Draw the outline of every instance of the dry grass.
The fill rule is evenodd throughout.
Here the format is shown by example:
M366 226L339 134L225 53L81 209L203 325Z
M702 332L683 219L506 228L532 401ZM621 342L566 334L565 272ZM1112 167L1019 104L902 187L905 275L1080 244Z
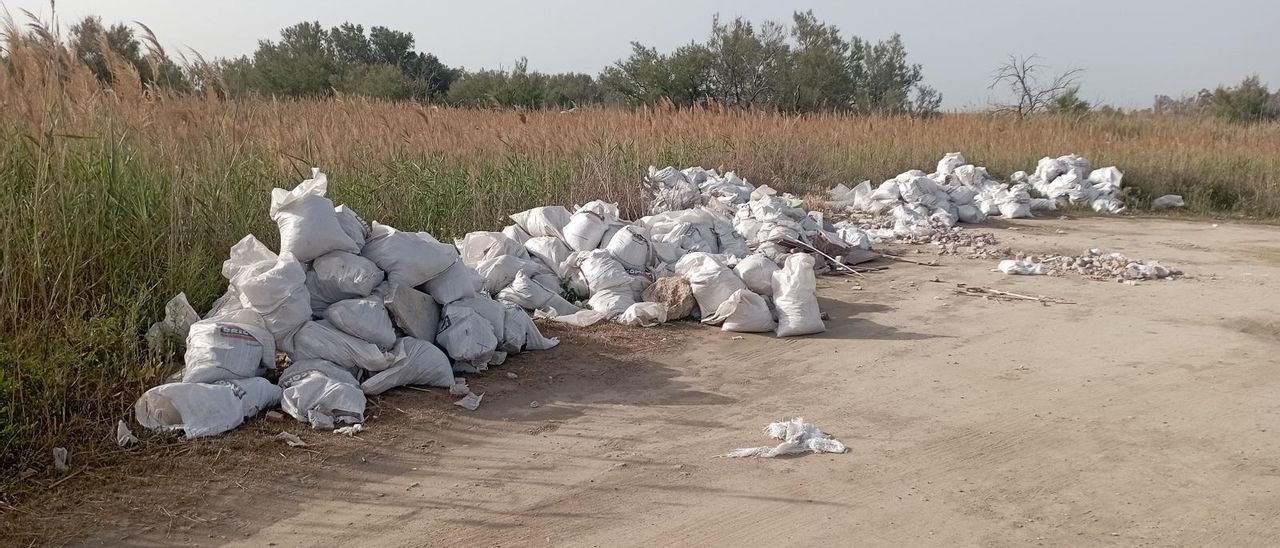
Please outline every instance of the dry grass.
M1163 193L1181 193L1195 213L1275 218L1280 212L1280 124L1240 126L1207 119L1139 116L1013 119L980 115L953 115L929 120L835 115L787 116L750 112L581 109L574 113L461 110L348 98L329 100L220 100L211 95L174 95L137 85L125 63L115 86L104 87L41 26L25 34L9 22L0 71L0 468L46 461L49 447L75 442L82 447L107 443L114 419L125 415L137 394L173 369L174 356L147 354L139 337L171 295L184 290L199 309L208 305L224 286L217 269L230 245L249 232L273 245L276 229L267 217L269 189L294 184L312 164L329 171L334 201L347 203L368 218L447 236L502 226L506 214L544 203L570 204L600 197L618 201L631 216L641 212L637 181L650 163L732 168L753 182L799 192L815 192L839 182L883 179L909 168L929 169L944 152L959 150L997 176L1030 169L1041 156L1079 152L1098 164L1121 166L1135 206Z

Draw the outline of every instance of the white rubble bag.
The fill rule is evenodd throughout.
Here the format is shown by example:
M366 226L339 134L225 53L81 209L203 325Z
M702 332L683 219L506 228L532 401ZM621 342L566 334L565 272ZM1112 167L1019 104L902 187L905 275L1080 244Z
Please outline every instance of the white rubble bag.
M529 257L522 242L513 239L500 232L472 232L465 235L463 239L457 242L457 246L460 252L462 262L474 268L482 260L508 255L524 259Z
M1170 194L1168 195L1164 195L1152 200L1151 207L1154 210L1159 210L1182 207L1185 207L1185 201L1181 195L1176 195Z
M771 260L761 255L753 254L741 260L734 268L734 271L744 283L747 289L759 295L767 296L772 295L772 285L773 273L780 269L778 265Z
M389 350L396 342L396 336L390 316L382 298L374 297L341 300L331 305L325 312L324 316L329 324L345 333L374 344L381 350Z
M339 224L345 233L356 243L358 248L362 248L366 240L369 228L362 218L346 205L340 205L335 208L335 213Z
M441 316L440 307L431 296L408 286L393 283L389 285L383 297L383 302L397 327L407 335L434 344Z
M650 243L640 227L628 225L619 229L606 244L605 248L627 268L637 270L642 269L649 264L650 256Z
M515 279L509 286L498 293L497 300L515 305L526 310L553 309L558 314L574 314L580 309L563 298L556 292L546 287L529 277L524 271L517 272Z
M628 307L615 321L622 325L637 327L654 327L667 321L667 310L664 303L654 302L637 302Z
M311 179L305 180L291 191L278 188L272 190L270 217L279 225L282 254L291 254L300 262L309 262L322 255L336 250L359 253L361 248L343 229L338 219L333 203L325 197L328 177L317 168L313 168Z
M571 214L568 209L562 206L543 206L510 215L512 220L531 237L562 237L562 230L569 222Z
M152 324L148 329L144 337L152 351L164 348L165 342L171 340L184 345L192 325L201 320L199 315L190 304L185 294L180 292L165 304L165 314L163 319Z
M658 171L654 166L650 166L646 180L654 195L650 208L650 213L655 214L692 208L702 203L702 196L697 186L690 181L682 172L670 166Z
M306 323L295 336L295 349L291 357L296 361L311 359L323 359L354 372L359 368L373 372L381 371L390 366L393 357L381 351L375 344L346 333L324 321L312 321Z
M1049 274L1045 264L1035 261L1029 259L1015 260L1011 259L1007 260L1003 260L998 263L998 270L1004 274L1023 275L1042 275Z
M324 309L334 302L347 299L369 296L376 287L383 282L385 275L372 261L358 255L342 251L334 251L315 259L306 275L306 286L310 295L310 300L313 316L322 316Z
M549 274L544 266L536 259L525 260L510 256L502 256L481 261L476 268L476 272L483 279L481 290L492 295L497 295L501 290L510 286L519 272L524 272L531 277L541 274ZM559 286L557 276L555 287Z
M410 385L423 385L446 388L453 386L454 380L452 368L446 355L433 344L410 337L405 337L398 340L393 353L395 360L391 367L368 378L361 384L361 388L366 395L376 395L396 387Z
M275 346L284 352L290 352L293 333L310 319L312 312L309 293L306 287L306 274L303 265L288 253L277 256L252 235L248 235L232 247L230 258L223 263L222 272L236 289L242 306L260 314L264 324L275 338Z
M782 337L819 333L825 330L816 296L816 280L814 271L815 259L807 253L795 253L787 258L782 269L773 274L773 296L778 322L775 332L777 336Z
M305 360L294 363L282 373L278 384L282 387L281 407L286 413L318 430L331 430L340 425L363 424L367 400L355 377L338 366L324 360Z
M191 439L220 434L236 428L247 418L275 405L280 401L281 389L261 376L243 379L219 381L212 383L194 383L182 382L165 384L151 388L142 395L134 406L136 420L144 427L157 432L183 432L186 439Z
M444 272L428 281L423 287L439 304L444 305L457 300L474 295L483 289L485 280L470 266L462 261L458 261L448 268Z
M182 381L189 383L207 383L216 381L247 378L257 376L260 372L275 366L275 347L274 338L263 324L260 316L251 310L240 309L221 316L199 321L192 325L187 336Z
M436 338L436 343L447 352L450 358L456 361L481 367L487 365L497 347L498 343L492 324L469 307L461 306L456 302L445 307ZM505 308L503 318L505 328Z
M563 240L572 249L576 251L586 251L596 249L600 245L602 237L608 228L608 221L600 214L590 210L581 210L572 215L569 221L563 229Z
M404 284L413 287L420 285L441 274L460 259L454 246L438 242L425 233L402 232L392 227L374 222L371 229L369 238L360 254L374 262L386 275L388 281Z
M528 313L516 306L507 305L504 312L504 334L498 349L511 355L527 350L545 350L558 346L559 339L544 337Z
M748 332L752 333L773 331L776 326L773 315L765 298L747 289L739 289L731 294L717 309L714 313L702 319L702 323L710 325L721 325L722 331L735 332Z
M714 315L718 307L736 291L747 288L744 282L731 270L715 262L706 262L688 271L684 276L689 282L700 311L702 317Z
M533 237L525 242L525 247L531 257L539 261L551 271L558 274L560 270L560 266L573 251L562 241L555 237Z

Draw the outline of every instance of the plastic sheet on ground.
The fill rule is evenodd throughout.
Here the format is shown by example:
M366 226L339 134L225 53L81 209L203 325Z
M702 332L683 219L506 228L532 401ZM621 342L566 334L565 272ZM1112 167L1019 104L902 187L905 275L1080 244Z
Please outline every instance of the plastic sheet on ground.
M774 422L764 428L765 435L783 441L775 446L766 446L735 449L724 455L735 458L772 458L785 455L805 453L845 453L848 449L844 444L824 432L816 425L806 422L801 418L795 418L790 420Z

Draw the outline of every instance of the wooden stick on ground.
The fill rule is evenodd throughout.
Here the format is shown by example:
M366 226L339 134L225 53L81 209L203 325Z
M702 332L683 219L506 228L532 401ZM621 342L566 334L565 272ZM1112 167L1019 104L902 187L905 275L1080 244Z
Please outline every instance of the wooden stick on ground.
M1074 302L1058 298L1043 296L1032 296L997 290L991 288L975 287L966 287L960 286L955 291L957 294L962 295L987 298L1001 300L1020 300L1040 302L1044 304L1077 304Z

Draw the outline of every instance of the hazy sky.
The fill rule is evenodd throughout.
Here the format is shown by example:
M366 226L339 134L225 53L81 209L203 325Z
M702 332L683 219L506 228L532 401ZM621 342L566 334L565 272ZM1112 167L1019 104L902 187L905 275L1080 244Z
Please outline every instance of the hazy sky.
M1038 54L1054 68L1086 68L1081 90L1086 98L1124 107L1148 107L1155 94L1177 95L1236 81L1255 72L1274 88L1280 84L1280 0L1165 0L1161 1L1089 0L1054 2L1035 0L916 0L876 1L652 0L632 2L533 0L421 2L305 0L58 0L58 18L64 29L85 14L96 13L109 22L141 21L151 27L170 51L192 47L207 57L236 56L251 52L260 38L277 38L279 29L303 20L317 20L327 27L346 21L413 32L419 50L434 53L445 63L468 68L510 66L517 57L527 56L531 67L545 72L572 71L594 73L628 53L631 40L666 51L708 34L712 15L743 16L757 22L767 20L789 21L792 11L812 9L820 20L838 25L842 32L876 40L898 32L903 36L911 62L923 64L926 82L943 92L947 110L986 106L994 93L987 88L992 70L1009 54ZM18 18L20 7L47 17L50 3L36 0L0 0Z

